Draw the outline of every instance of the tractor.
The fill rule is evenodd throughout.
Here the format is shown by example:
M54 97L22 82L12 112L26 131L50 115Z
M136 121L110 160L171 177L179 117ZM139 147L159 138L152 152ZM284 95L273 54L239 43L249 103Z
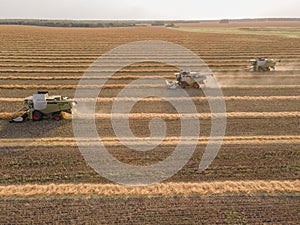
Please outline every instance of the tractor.
M179 73L175 73L176 79L177 80L172 81L166 80L166 85L171 89L175 89L178 87L180 87L184 89L187 87L191 87L197 89L199 89L201 84L205 84L206 80L208 76L213 76L213 74L211 73L207 74L203 74L196 72L190 72L190 70L188 69L181 69Z
M57 96L49 96L47 92L38 92L37 94L33 94L33 96L27 97L24 100L24 106L16 112L14 114L9 122L22 122L27 119L34 121L40 121L45 118L50 118L58 121L62 119L62 112L72 113L72 109L76 104L76 102L72 100L67 97Z
M250 60L250 61L252 65L249 69L249 71L254 72L260 72L271 71L271 69L275 70L276 64L281 61L280 60L278 61L272 59L262 58L256 58L258 59L254 59Z

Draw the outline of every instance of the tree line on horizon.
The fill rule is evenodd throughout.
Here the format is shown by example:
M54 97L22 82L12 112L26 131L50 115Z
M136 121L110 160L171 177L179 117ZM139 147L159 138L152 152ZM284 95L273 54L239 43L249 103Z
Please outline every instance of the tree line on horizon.
M259 19L232 19L210 20L177 20L169 21L171 20L166 21L162 20L161 21L157 20L142 21L134 20L122 20L118 21L112 20L108 21L104 20L50 20L28 19L0 19L0 25L20 25L37 26L60 27L96 27L100 28L115 27L132 27L145 24L155 26L170 26L176 23L190 23L213 22L219 22L223 23L236 22L268 22L291 21L300 21L300 18L261 18Z

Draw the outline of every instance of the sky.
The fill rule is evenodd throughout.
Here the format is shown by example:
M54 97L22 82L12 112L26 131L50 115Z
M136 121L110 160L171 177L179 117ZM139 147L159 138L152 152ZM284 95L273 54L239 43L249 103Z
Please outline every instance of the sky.
M0 0L0 19L68 19L87 20L91 19L104 20L191 20L214 19L222 19L226 18L230 19L243 18L267 18L271 17L290 18L300 18L300 0L231 0L208 0L206 1L198 0L109 0Z

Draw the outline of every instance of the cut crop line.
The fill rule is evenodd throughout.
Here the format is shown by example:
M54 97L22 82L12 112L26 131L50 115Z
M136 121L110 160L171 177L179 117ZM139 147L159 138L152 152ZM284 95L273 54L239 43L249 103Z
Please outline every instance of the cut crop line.
M0 58L0 63L14 63L13 65L16 63L36 64L55 63L61 64L74 63L72 64L78 63L85 64L89 64L93 63L96 58L89 59L83 58L73 59L75 58L66 59L62 58L50 59L46 59L42 60L37 58L38 59L27 58L29 59L23 59L13 58L7 57L9 58ZM243 64L248 62L247 58L243 59L228 59L205 59L205 63L209 64L212 63L221 63L225 64L236 63ZM294 59L282 58L281 56L281 60L288 63L296 63L300 62L296 59ZM140 65L145 64L149 65L153 64L154 66L154 63L150 62L151 63L144 62L146 63L140 63ZM188 63L192 63L193 60L189 61L185 61ZM118 61L114 60L113 61L114 63L118 63ZM127 61L129 62L129 60L122 60L122 62ZM195 63L191 65L199 65ZM182 62L183 60L179 61Z
M21 63L25 65L45 65L49 64L60 65L65 65L69 63L74 64L78 63L83 64L89 66L94 62L95 58L91 59L81 59L83 58L75 59L51 59L53 60L45 59L44 60L38 59L21 59L15 58L17 59L0 58L0 63L4 63L0 66L12 65L14 66ZM209 60L204 60L206 64L227 64L225 65L236 64L242 65L246 64L249 65L247 59L238 59L234 60L234 59L230 60L224 59L207 59ZM177 62L183 62L190 63L190 65L200 65L194 60L187 60L181 59L183 60L177 60ZM297 63L300 62L296 59L284 59L285 64L286 63ZM159 64L150 63L144 62L146 63L140 63L137 65L157 65ZM108 62L116 64L120 63L120 61L116 60L111 60ZM122 62L131 62L128 60L122 60Z
M105 48L102 53L98 51L92 52L88 54L82 51L69 51L62 53L64 51L61 49L58 51L42 51L40 54L35 51L24 51L20 52L19 50L1 51L0 58L17 58L27 58L31 59L37 57L49 57L54 58L69 57L94 58L98 58L102 54L106 52ZM207 51L206 49L200 51L192 48L191 50L198 54L200 54L202 58L220 58L224 59L229 58L247 58L253 58L257 57L258 52L254 51L246 51L241 54L241 49L225 54L216 54L214 50ZM158 59L162 58L179 59L193 59L193 57L188 57L181 51L173 51L169 49L169 53L161 52L149 52L148 57L152 56L158 58ZM272 52L259 52L259 55L268 55L273 57L287 58L292 59L292 57L300 57L300 52L292 48L293 52L285 49L276 53ZM128 59L132 59L139 58L145 56L142 54L138 54L133 51L128 51L125 53L110 54L111 59L117 59L119 58L124 60ZM228 50L225 46L224 50Z
M196 101L207 101L208 97L186 97L170 98L158 98L152 97L141 99L142 98L128 97L111 97L103 98L105 97L96 98L98 102L110 102L119 101L132 102L130 101L137 102L137 101L144 102L152 102L173 101L185 101L189 100ZM235 101L263 101L284 100L300 100L300 96L226 96L222 97L210 97L209 99L212 100L216 100ZM92 101L95 99L75 99L79 102L83 101ZM0 100L1 102L1 97Z
M82 69L70 70L72 69L67 70L63 69L57 70L58 69L48 70L42 70L38 69L34 70L35 69L29 70L30 69L25 70L21 69L20 70L12 69L0 69L0 73L20 73L18 74L31 73L45 74L53 73L78 74L82 74L86 72L93 73L105 73L103 72L111 73L115 73L115 71L113 70L92 70ZM155 70L121 70L117 72L120 73L174 73L179 71L176 69L169 69L171 70L163 69L157 69ZM234 68L217 68L215 67L211 69L216 73L224 72L228 73L229 72L245 72L243 68L238 67ZM294 69L291 67L290 69L286 69L283 71L288 72L299 73L300 69Z
M49 89L53 90L64 89L75 89L79 88L86 89L96 89L94 88L101 89L121 89L126 87L127 88L166 88L166 84L140 84L136 85L124 84L107 84L103 85L0 85L0 89ZM300 88L300 85L222 85L221 88L232 89L268 89L272 88L277 89L281 89Z
M254 180L252 181L229 181L213 182L191 183L164 183L147 186L128 186L113 184L59 184L39 185L35 184L17 185L0 186L0 197L12 197L16 196L21 197L32 197L78 195L88 196L92 195L107 196L120 196L124 197L129 196L169 196L178 195L186 196L190 195L229 194L244 194L267 193L300 193L300 181L297 180L293 181L274 181Z
M76 119L93 119L91 118L100 119L113 119L111 118L118 119L143 119L160 118L168 120L181 119L201 119L222 118L226 118L230 119L239 118L249 119L254 118L276 118L285 117L296 118L300 117L300 112L230 112L225 114L220 113L218 114L205 113L191 114L178 114L156 113L139 113L123 114L119 113L110 114L106 113L84 114L76 116ZM16 113L6 112L2 112L0 115L0 119L8 119L13 117ZM72 119L72 115L68 114L64 114L64 119Z
M196 101L207 101L208 99L207 97L189 97L167 98L151 97L147 98L125 97L100 97L96 99L97 103L98 102L113 102L117 101L126 102L152 102L173 101L185 101L189 100ZM238 101L264 101L285 100L300 100L300 96L225 96L223 97L212 97L209 99L213 100ZM25 98L1 98L0 96L0 102L23 102ZM85 98L83 99L76 99L76 101L81 102L87 102L94 101L96 100L95 99L89 98Z
M223 145L230 145L253 144L257 145L276 144L300 144L300 136L229 136L225 136L223 141L221 137L214 137L210 139L210 137L178 137L175 136L171 137L165 137L162 142L159 137L147 138L136 138L124 137L120 138L114 137L104 137L100 139L88 138L77 138L77 139L70 137L61 138L57 137L52 138L30 139L0 139L0 147L19 147L23 146L32 147L50 147L67 146L71 147L80 146L97 146L100 140L102 144L108 146L122 146L125 144L128 146L141 146L150 145L171 146L178 145L180 141L180 143L184 145L188 145L196 143L206 145L209 140L213 143L217 143L221 141Z
M77 75L79 76L0 76L0 80L79 80L83 78L83 76ZM150 76L132 75L120 76L115 76L108 77L102 76L88 76L84 77L85 80L88 79L99 79L120 80L124 80L145 79L174 79L174 75ZM234 79L238 78L243 79L254 79L261 78L261 76L247 75L215 75L216 78L221 79ZM290 75L268 75L268 78L276 79L287 78L300 78L300 74L292 74Z
M0 76L0 80L79 80L83 78L86 80L87 79L100 79L121 80L125 80L144 79L172 79L175 77L170 75L158 76L140 76L138 75L114 76L109 77L105 76L88 76L84 77L79 75L80 76Z
M112 70L98 70L94 69L92 70L82 69L70 70L72 69L67 70L63 69L58 70L56 69L51 70L47 69L43 70L37 69L0 69L0 73L83 73L87 72L92 73L99 73L110 72L114 73L116 71ZM178 72L178 70L176 69L165 69L145 70L127 70L123 69L123 70L118 71L118 73L145 73L164 72Z
M87 68L91 66L91 63L82 63L78 62L77 64L48 64L43 63L23 64L0 64L0 67L19 68ZM247 66L250 64L244 62L242 63L215 63L203 64L203 65L187 63L186 67L206 66L213 67L224 67L243 66ZM130 65L131 68L137 68L144 67L142 68L153 67L158 67L156 66L163 67L172 67L166 64L165 65L149 64L136 64L134 65ZM119 64L113 63L115 64L110 64L104 65L107 67L118 67L124 64ZM103 66L95 64L97 65L93 65L94 68L98 68L97 67L101 68ZM295 64L292 66L296 66L299 64Z

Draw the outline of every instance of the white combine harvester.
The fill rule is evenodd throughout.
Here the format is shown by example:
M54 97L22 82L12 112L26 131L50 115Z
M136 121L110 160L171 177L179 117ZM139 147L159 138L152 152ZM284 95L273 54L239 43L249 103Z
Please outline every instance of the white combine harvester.
M199 89L201 84L205 84L208 76L213 76L213 74L211 73L205 73L207 74L196 72L190 72L190 70L188 69L181 69L179 73L175 73L176 79L175 81L166 80L166 85L171 89L175 89L178 87L180 87L184 89L187 87L191 87L197 89Z

